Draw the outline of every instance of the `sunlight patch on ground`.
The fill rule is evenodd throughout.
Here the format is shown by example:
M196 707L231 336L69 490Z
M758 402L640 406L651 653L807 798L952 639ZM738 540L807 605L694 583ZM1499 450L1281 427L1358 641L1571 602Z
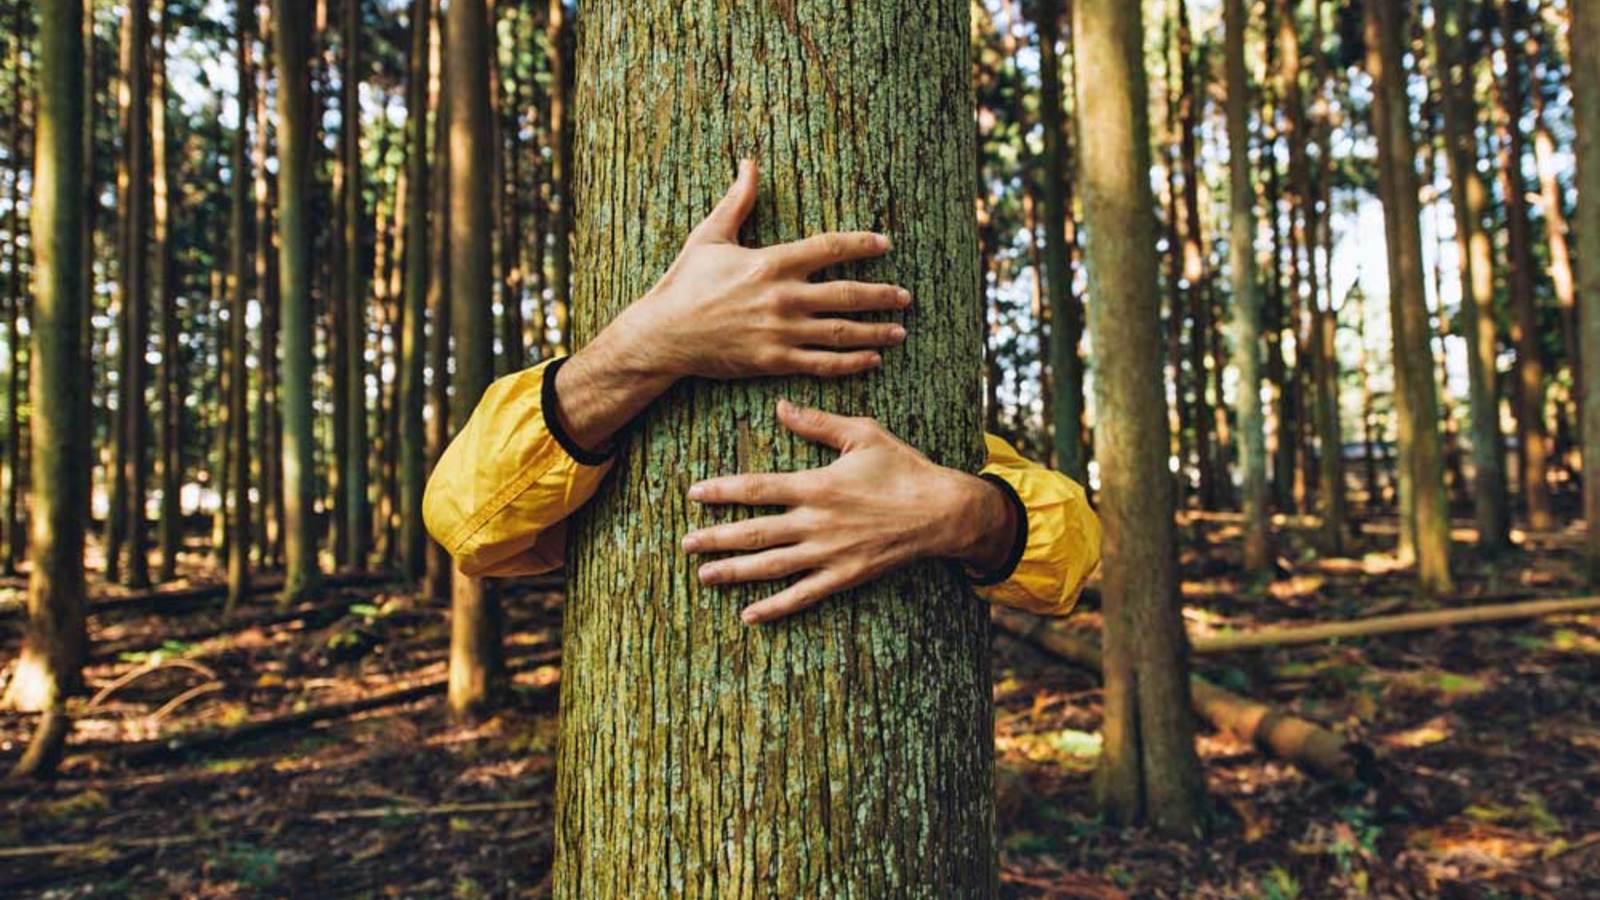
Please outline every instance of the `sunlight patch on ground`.
M1376 741L1382 746L1398 749L1413 749L1438 743L1448 740L1454 736L1456 723L1451 716L1437 716L1415 727L1379 736Z
M1019 735L996 737L996 750L1003 754L1016 754L1031 762L1052 764L1075 771L1089 771L1094 768L1102 747L1102 735L1070 729L1060 729Z

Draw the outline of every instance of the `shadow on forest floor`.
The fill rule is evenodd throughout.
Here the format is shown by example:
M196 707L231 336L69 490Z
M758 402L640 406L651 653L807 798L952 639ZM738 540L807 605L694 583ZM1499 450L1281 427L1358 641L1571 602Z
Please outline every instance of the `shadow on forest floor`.
M313 604L281 615L262 597L226 625L213 605L188 603L180 614L127 604L92 617L96 656L86 675L98 700L78 717L62 776L50 785L0 785L0 892L9 896L246 895L542 896L548 884L560 594L525 586L508 591L514 695L504 712L472 729L449 723L439 689L449 631L445 613L375 587L330 588ZM1223 734L1204 732L1200 742L1214 816L1210 835L1189 845L1099 823L1090 784L1099 728L1099 679L997 634L995 668L1003 888L1015 897L1211 896L1593 896L1600 892L1600 650L1600 615L1570 616L1200 658L1196 668L1223 686L1321 722L1379 752L1381 781L1353 790L1305 774ZM1385 556L1310 563L1295 524L1286 523L1281 577L1257 590L1240 589L1236 521L1211 515L1184 525L1185 616L1194 635L1270 623L1331 620L1424 608ZM1557 534L1494 566L1460 553L1461 605L1507 595L1581 594L1570 540ZM160 741L300 713L301 721L196 753L173 753ZM15 761L33 723L27 717L0 713L0 765ZM0 658L15 658L21 619L0 617ZM362 710L350 702L391 693L407 701ZM1071 627L1097 629L1099 615L1087 604ZM306 714L339 704L345 713L321 719ZM1364 549L1386 548L1391 539L1379 536Z

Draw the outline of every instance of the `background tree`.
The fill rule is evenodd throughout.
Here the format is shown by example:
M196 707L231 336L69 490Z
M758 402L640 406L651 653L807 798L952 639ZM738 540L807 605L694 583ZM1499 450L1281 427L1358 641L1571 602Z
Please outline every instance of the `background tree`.
M1165 402L1160 392L1161 348L1148 130L1144 109L1148 94L1142 65L1143 27L1140 9L1115 0L1076 0L1073 10L1078 120L1079 143L1078 174L1087 230L1091 336L1100 353L1096 370L1096 458L1119 461L1102 473L1100 508L1104 528L1102 601L1105 612L1105 700L1104 745L1097 782L1106 814L1119 823L1146 820L1165 831L1188 834L1199 827L1202 789L1189 709L1185 639L1178 613L1171 481L1166 474Z
M403 311L399 349L400 397L400 474L401 572L414 583L424 576L426 536L422 524L422 501L426 461L426 447L423 426L427 299L431 239L429 221L431 189L428 149L428 115L429 81L432 76L430 53L432 11L428 0L412 0L408 14L411 40L407 80L407 169L408 185L405 244L406 248Z
M238 73L236 108L237 123L230 169L232 204L230 235L231 302L229 324L230 351L228 401L229 489L228 610L232 610L249 591L250 523L250 452L248 407L249 382L247 314L252 285L252 225L254 221L253 176L250 171L249 124L254 114L253 81L254 0L236 0L235 8Z
M1573 0L1571 7L1572 79L1574 118L1577 129L1576 154L1579 201L1575 218L1579 260L1600 260L1600 5L1594 0ZM1590 583L1600 584L1600 520L1600 470L1600 391L1590 385L1583 395L1583 463L1588 474L1584 486L1584 516L1587 522L1585 554ZM1590 264L1579 266L1580 283L1578 292L1583 372L1600 372L1600 265Z

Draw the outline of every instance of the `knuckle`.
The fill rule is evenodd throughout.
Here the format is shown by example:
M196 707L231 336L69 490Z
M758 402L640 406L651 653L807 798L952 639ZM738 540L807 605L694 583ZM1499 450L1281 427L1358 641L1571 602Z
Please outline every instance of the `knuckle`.
M823 236L822 241L822 248L826 256L831 257L836 257L842 255L846 250L844 238L834 232Z
M831 343L835 346L843 346L847 342L849 334L847 322L839 320L834 322L829 326L830 330L829 336Z

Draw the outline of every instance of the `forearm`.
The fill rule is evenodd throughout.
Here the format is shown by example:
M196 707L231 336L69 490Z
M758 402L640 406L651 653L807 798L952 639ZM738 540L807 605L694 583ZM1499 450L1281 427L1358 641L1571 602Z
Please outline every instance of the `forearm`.
M640 351L625 314L565 362L556 373L554 385L555 415L568 436L587 452L598 452L608 448L614 436L671 386L676 377L651 361L649 354Z

